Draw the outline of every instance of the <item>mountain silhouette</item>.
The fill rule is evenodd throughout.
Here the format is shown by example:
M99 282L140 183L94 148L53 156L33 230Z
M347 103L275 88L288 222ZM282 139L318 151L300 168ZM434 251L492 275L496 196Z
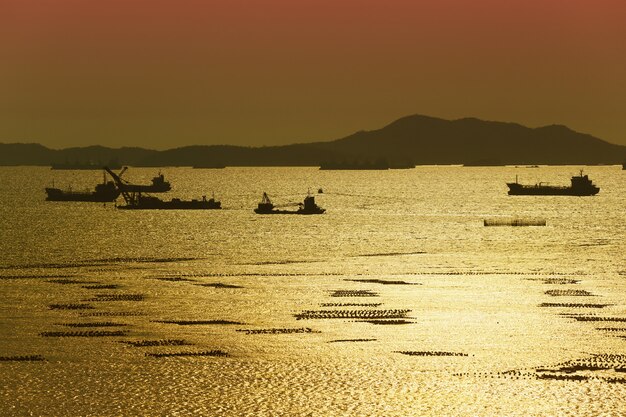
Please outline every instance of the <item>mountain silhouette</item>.
M318 166L323 162L363 164L384 160L391 165L405 165L409 161L414 164L520 165L543 164L621 164L626 158L626 146L612 144L587 134L579 133L561 125L530 128L514 123L487 121L471 118L449 120L419 115L403 117L378 130L361 131L335 141L293 144L281 146L248 147L224 145L195 145L161 151L139 148L112 148L93 146L53 150L38 144L0 144L0 165L48 165L52 163L75 162L105 163L114 159L125 165L141 166Z

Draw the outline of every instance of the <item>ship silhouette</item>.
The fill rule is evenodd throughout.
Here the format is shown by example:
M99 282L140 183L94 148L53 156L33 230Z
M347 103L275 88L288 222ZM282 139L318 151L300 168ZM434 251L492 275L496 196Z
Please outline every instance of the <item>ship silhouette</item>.
M285 210L277 208L271 201L268 195L264 192L261 200L254 212L258 214L298 214L302 215L321 214L325 213L325 209L316 205L314 196L309 193L305 198L303 203L298 204L299 208L296 210ZM294 204L288 204L279 207L290 206Z
M46 187L45 191L47 195L46 201L63 201L86 202L112 202L116 200L120 194L120 191L113 181L107 181L105 175L102 183L96 185L93 191L75 191L70 188L65 190L54 187Z
M583 175L582 169L579 175L571 177L571 186L553 186L542 183L538 183L534 185L523 185L518 183L517 178L515 183L507 183L509 190L508 195L554 195L577 196L589 196L597 194L600 190L589 178L587 175Z
M150 186L132 185L122 180L120 176L124 170L118 175L105 166L105 169L113 179L115 184L125 200L127 205L117 206L118 209L135 210L194 210L221 209L221 203L213 198L208 199L204 195L202 199L182 200L178 198L173 198L168 201L159 199L158 197L143 194L153 186L165 187L169 190L169 183L165 182L161 174L157 177L153 178L153 184Z

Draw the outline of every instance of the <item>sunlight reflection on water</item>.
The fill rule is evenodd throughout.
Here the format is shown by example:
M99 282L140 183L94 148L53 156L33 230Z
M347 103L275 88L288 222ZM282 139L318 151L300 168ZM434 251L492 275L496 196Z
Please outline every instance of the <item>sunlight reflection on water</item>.
M337 172L303 168L229 168L222 170L162 169L173 186L172 197L193 198L215 192L223 211L129 212L100 204L44 202L43 189L54 175L56 183L86 188L100 180L100 173L52 172L46 168L0 168L0 249L3 255L0 265L0 415L159 415L188 414L219 415L589 415L626 413L622 398L626 392L626 283L624 207L626 203L624 173L615 167L589 167L585 170L602 189L596 197L507 197L505 182L516 177L566 184L579 167L493 168L430 167L384 172ZM321 216L259 216L252 212L264 190L278 203L300 202L308 190L325 189L315 198L328 212ZM546 219L546 227L483 227L483 219L518 216ZM131 168L128 176L147 183L155 170ZM30 355L41 355L45 360L31 360Z

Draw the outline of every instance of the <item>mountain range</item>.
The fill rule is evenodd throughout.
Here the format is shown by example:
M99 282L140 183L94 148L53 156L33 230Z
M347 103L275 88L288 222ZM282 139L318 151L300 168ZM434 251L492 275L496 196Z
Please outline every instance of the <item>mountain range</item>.
M383 160L392 165L456 164L479 165L590 164L616 164L626 162L626 146L612 144L590 135L577 132L561 125L530 128L514 123L487 121L471 118L449 120L419 115L413 115L399 119L378 130L360 131L340 139L324 142L303 143L280 146L248 147L224 145L188 146L159 151L134 147L110 148L102 146L79 147L54 150L39 144L0 143L0 165L45 165L68 162L107 164L111 160L125 165L142 166L318 166L323 162L344 163L367 163Z

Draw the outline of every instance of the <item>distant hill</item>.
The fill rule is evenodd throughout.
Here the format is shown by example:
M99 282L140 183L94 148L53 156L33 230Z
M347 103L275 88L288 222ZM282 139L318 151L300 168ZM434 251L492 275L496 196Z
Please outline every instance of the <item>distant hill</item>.
M352 153L359 157L371 159L382 156L392 161L409 157L417 164L478 164L482 161L492 164L600 164L615 164L626 159L626 147L608 143L590 135L578 133L564 126L554 125L537 128L529 128L518 124L486 121L470 118L449 121L436 118L415 115L402 118L379 130L364 132L359 132L345 138L327 144L337 153Z
M384 160L392 164L434 164L505 165L556 164L617 164L626 161L626 146L615 145L589 135L576 132L564 126L554 125L537 128L529 128L518 124L487 121L471 118L449 120L417 115L402 118L378 130L358 132L344 138L332 141L267 147L246 147L222 145L212 146L190 146L161 151L138 148L123 148L115 149L99 146L53 150L38 144L0 144L0 165L49 165L54 162L89 162L105 164L109 161L116 160L125 165L138 166L189 166L200 165L253 166L319 166L321 162L363 163Z

